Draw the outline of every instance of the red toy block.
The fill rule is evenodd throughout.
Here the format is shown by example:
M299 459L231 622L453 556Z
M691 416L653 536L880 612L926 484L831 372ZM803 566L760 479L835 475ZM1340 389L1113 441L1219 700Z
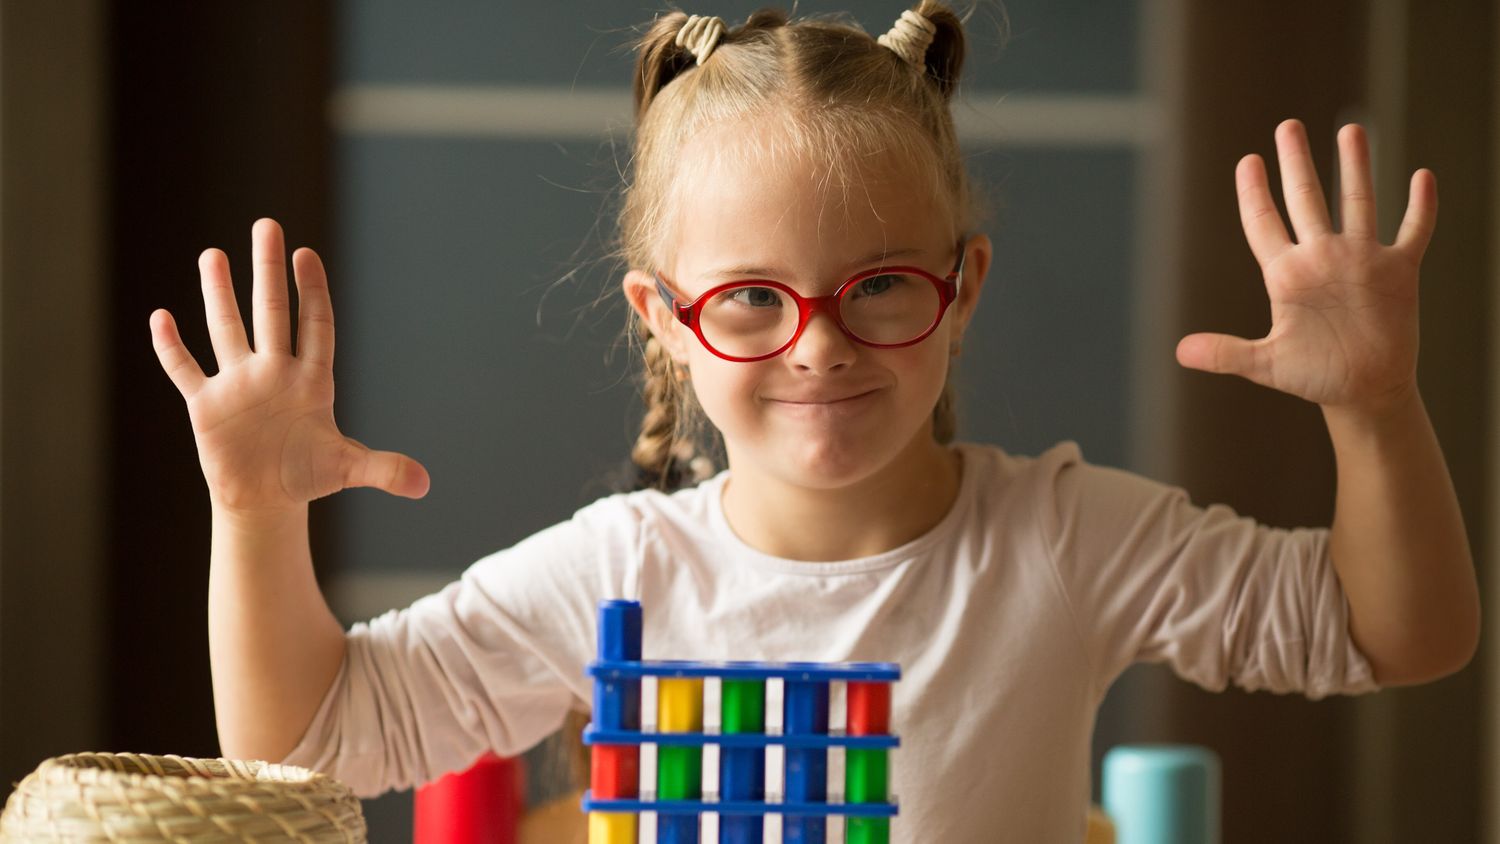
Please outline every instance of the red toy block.
M639 747L632 745L591 745L591 790L595 799L632 798L638 796L639 780Z
M880 735L889 734L891 684L883 682L848 682L847 687L847 732L851 735Z

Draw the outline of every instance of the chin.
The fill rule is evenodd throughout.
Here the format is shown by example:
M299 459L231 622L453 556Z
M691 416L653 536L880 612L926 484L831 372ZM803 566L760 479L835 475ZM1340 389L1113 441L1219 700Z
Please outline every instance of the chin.
M894 461L901 449L888 443L873 447L869 441L855 438L847 442L808 442L781 459L782 470L788 475L787 480L799 486L815 489L837 489L854 485L875 475Z

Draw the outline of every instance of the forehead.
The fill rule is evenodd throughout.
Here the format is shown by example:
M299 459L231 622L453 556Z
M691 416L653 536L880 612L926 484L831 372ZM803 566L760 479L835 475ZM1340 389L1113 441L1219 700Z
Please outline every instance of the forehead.
M776 259L773 266L818 264L818 269L887 247L946 249L954 236L954 215L928 151L922 150L920 140L888 137L879 143L832 143L814 128L796 127L785 120L747 121L702 132L684 144L677 162L665 253L679 269L691 272L711 262Z

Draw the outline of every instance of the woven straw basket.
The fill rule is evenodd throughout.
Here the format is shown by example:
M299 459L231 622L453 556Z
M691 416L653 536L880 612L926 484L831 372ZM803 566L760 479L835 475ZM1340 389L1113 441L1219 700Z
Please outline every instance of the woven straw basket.
M367 836L360 804L347 787L333 778L298 767L249 761L127 754L81 753L46 760L20 783L0 816L0 844L58 842L302 842L306 844L364 844Z

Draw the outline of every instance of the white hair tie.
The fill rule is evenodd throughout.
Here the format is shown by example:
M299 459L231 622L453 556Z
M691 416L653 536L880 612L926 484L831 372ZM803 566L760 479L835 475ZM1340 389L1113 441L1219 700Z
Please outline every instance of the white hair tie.
M696 63L701 66L716 47L725 30L724 22L720 17L691 15L679 30L675 39L676 46L688 49L696 58Z
M925 69L925 55L936 34L937 27L931 20L911 10L904 10L889 32L877 39L878 44L891 50L908 63L919 69Z

